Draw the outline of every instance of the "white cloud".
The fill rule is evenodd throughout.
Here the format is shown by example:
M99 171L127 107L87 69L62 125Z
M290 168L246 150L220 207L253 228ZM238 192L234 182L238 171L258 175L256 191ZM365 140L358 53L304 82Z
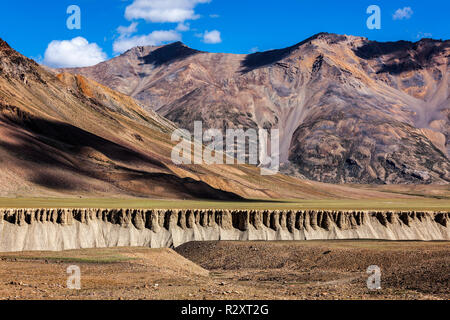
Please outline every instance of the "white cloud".
M218 18L221 16L217 14L210 14L209 17L212 18Z
M70 40L65 40L61 41L55 40L49 44L45 52L43 63L44 64L51 67L85 67L94 65L106 60L107 56L96 43L89 43L84 37L77 37Z
M432 34L430 33L419 32L416 37L418 38L416 39L431 38L432 36Z
M147 21L162 23L168 22L173 23L181 23L187 20L194 20L200 17L194 10L197 5L203 3L208 3L212 0L134 0L132 4L127 7L125 12L125 16L128 20L139 19L143 19Z
M189 31L190 29L190 24L188 23L179 23L176 29L178 31L182 32Z
M394 21L395 20L397 20L410 19L414 12L411 8L412 7L403 7L405 8L401 8L397 9L393 16Z
M115 53L121 53L126 51L134 47L139 46L154 46L161 45L167 42L177 41L181 40L181 35L172 29L168 31L154 31L147 35L143 35L131 37L121 37L113 43L113 49Z
M130 26L126 27L124 26L120 26L117 28L117 32L119 33L121 37L125 36L129 36L132 34L137 32L137 28L138 24L137 22L132 22Z
M203 42L210 44L214 44L221 43L222 41L221 37L221 33L217 30L212 30L214 31L205 31L205 33L203 35Z

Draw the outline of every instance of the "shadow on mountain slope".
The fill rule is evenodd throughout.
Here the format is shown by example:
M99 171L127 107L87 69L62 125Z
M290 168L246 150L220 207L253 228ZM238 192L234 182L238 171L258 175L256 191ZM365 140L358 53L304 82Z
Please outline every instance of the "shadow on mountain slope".
M195 50L190 48L186 46L180 42L176 42L171 44L164 46L153 51L146 56L142 58L144 64L152 64L156 67L166 64L172 63L178 60L182 60L196 54L202 53L202 51Z
M392 75L398 75L404 72L415 71L426 68L432 61L434 57L438 56L448 48L450 47L450 41L444 41L428 39L423 39L415 43L407 41L387 42L383 43L381 42L371 41L352 51L359 57L366 60L381 58L386 58L377 73L388 73Z
M56 190L75 191L91 191L96 188L93 184L98 185L102 188L121 190L131 195L140 196L150 196L171 195L175 197L223 200L242 200L241 196L214 188L204 182L195 180L191 178L180 178L167 169L165 164L144 154L98 136L66 123L39 118L28 114L15 107L8 106L1 109L0 120L2 127L7 133L8 139L0 139L0 149L15 158L14 164L25 175L25 179L43 187Z
M338 42L346 38L344 36L333 34L323 33L319 33L292 46L286 48L267 51L263 52L259 52L247 55L243 62L241 66L242 67L241 72L243 74L250 72L255 69L270 65L282 60L290 55L301 46L311 41L320 37L327 37L331 41Z

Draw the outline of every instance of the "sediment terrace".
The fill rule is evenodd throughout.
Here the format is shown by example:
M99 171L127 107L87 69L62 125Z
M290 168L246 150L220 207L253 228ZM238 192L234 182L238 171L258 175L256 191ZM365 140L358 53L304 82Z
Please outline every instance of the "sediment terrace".
M416 240L450 240L450 212L396 212L380 211L270 210L261 211L253 210L158 210L136 209L0 209L0 252L41 250L52 251L87 248L126 246L146 246L154 248L167 247L176 247L189 241L224 240L271 240L357 239Z

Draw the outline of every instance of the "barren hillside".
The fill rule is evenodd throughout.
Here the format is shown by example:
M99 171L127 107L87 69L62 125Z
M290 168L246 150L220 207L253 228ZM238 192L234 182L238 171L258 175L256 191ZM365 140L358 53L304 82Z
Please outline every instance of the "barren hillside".
M114 91L86 78L65 73L56 76L11 48L4 41L0 41L0 174L0 195L4 197L62 196L83 197L139 197L183 199L202 198L235 200L245 198L275 199L284 198L376 198L387 197L386 193L322 184L288 177L280 174L273 176L261 176L259 169L253 166L235 166L219 165L215 166L189 165L175 166L170 158L173 145L170 138L175 125L150 110L145 110L132 98Z
M66 71L84 75L141 101L147 110L154 110L184 128L191 129L195 120L203 120L205 128L279 128L281 132L281 155L285 173L324 182L393 184L406 183L448 183L450 179L450 141L449 128L450 102L448 89L450 42L425 39L415 43L403 41L392 43L379 43L358 37L321 33L288 48L245 55L207 53L189 48L179 42L160 47L136 47L120 56L93 67L72 69Z

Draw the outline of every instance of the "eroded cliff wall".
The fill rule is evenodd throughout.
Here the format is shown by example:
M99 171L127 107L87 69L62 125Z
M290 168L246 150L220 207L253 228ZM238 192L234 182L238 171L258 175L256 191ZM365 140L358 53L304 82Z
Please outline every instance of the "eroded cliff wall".
M62 250L86 248L124 246L175 247L190 241L215 240L301 240L324 239L376 239L399 240L450 240L450 212L394 212L372 211L310 211L202 210L158 210L136 209L0 209L0 251L55 250Z

